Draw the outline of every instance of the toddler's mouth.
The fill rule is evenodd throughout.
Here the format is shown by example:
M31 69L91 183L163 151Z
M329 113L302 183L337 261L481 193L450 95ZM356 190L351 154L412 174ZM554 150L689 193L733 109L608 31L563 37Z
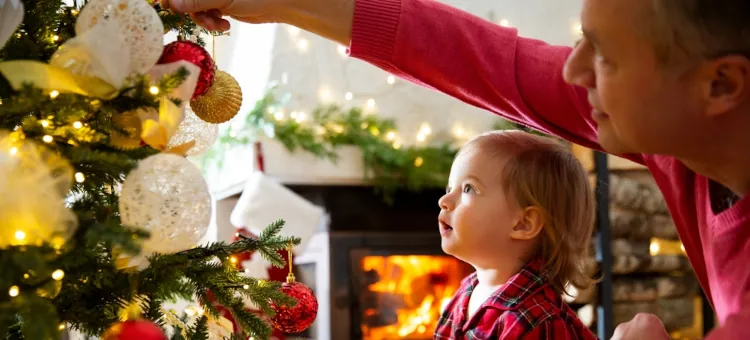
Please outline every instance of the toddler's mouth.
M440 230L441 234L447 233L452 231L453 229L453 227L442 221L439 221Z

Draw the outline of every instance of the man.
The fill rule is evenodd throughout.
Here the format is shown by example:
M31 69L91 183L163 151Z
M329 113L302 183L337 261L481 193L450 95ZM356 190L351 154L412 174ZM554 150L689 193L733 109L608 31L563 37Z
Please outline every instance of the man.
M750 200L741 198L750 191L750 133L750 19L750 1L738 0L584 0L582 15L583 40L573 49L517 37L513 28L503 28L433 0L172 0L164 5L191 14L198 23L211 30L225 30L230 27L223 14L248 23L281 22L291 24L349 46L350 54L397 75L445 93L513 120L579 144L626 157L647 166L662 190L696 274L717 313L722 327L711 335L711 339L750 338L750 328L741 326L750 322L750 304L742 302L750 287L750 269L743 261L750 256ZM662 325L654 316L638 315L633 321L619 326L613 338L643 339L667 337Z

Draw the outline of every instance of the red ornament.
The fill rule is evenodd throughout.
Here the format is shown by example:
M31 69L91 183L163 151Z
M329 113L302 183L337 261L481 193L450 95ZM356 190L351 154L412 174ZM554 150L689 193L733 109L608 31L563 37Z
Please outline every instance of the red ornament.
M130 320L115 324L106 331L102 336L102 340L168 340L162 329L153 323L147 320Z
M209 53L204 48L197 44L186 40L179 40L166 45L160 58L157 64L166 64L182 60L187 61L199 67L201 71L197 83L196 87L191 100L193 100L205 94L214 82L215 68L215 64Z
M312 290L306 285L294 281L293 277L289 277L287 282L282 285L280 291L293 298L298 302L294 307L272 304L275 314L271 321L274 328L287 333L299 333L309 328L316 318L318 309L318 302Z

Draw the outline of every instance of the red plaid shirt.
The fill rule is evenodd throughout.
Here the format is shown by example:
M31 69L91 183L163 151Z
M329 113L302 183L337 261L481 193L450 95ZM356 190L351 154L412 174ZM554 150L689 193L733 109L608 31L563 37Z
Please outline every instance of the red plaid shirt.
M598 339L578 318L575 313L543 278L541 274L542 261L537 260L529 263L517 274L510 278L508 282L491 295L471 317L467 319L467 312L470 296L478 281L475 272L464 279L459 289L441 316L434 336L435 340L450 339L469 339L476 340L499 339L542 339L579 340Z

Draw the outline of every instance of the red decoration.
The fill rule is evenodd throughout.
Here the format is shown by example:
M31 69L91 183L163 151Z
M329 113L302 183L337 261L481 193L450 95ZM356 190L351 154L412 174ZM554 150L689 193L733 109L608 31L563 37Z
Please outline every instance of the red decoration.
M170 43L166 46L157 64L166 64L182 60L187 61L199 67L201 70L194 93L191 99L191 101L205 94L214 82L215 68L215 64L209 53L204 48L197 44L186 40L181 40Z
M212 292L209 290L207 294L208 301L215 306L222 316L232 322L235 334L241 334L242 330L239 324L234 319L228 309L218 303L215 298ZM273 281L284 281L287 274L287 270L273 266L268 267L269 279ZM251 251L233 255L238 260L236 265L238 270L242 270L242 262L250 260L255 252ZM236 233L245 237L256 239L257 236L244 227L237 228ZM271 339L280 340L285 340L285 333L274 328ZM259 310L248 309L248 310L265 320L268 318ZM287 258L288 254L286 250L279 250L279 255ZM231 241L236 242L241 238L236 234Z
M106 331L102 336L102 340L168 340L162 329L153 323L147 320L130 320L115 324Z
M272 325L277 329L289 333L298 333L310 327L316 318L318 309L318 303L312 290L304 284L297 282L288 282L283 284L280 290L287 295L297 300L297 304L292 307L281 305L272 304L275 314L271 321Z

